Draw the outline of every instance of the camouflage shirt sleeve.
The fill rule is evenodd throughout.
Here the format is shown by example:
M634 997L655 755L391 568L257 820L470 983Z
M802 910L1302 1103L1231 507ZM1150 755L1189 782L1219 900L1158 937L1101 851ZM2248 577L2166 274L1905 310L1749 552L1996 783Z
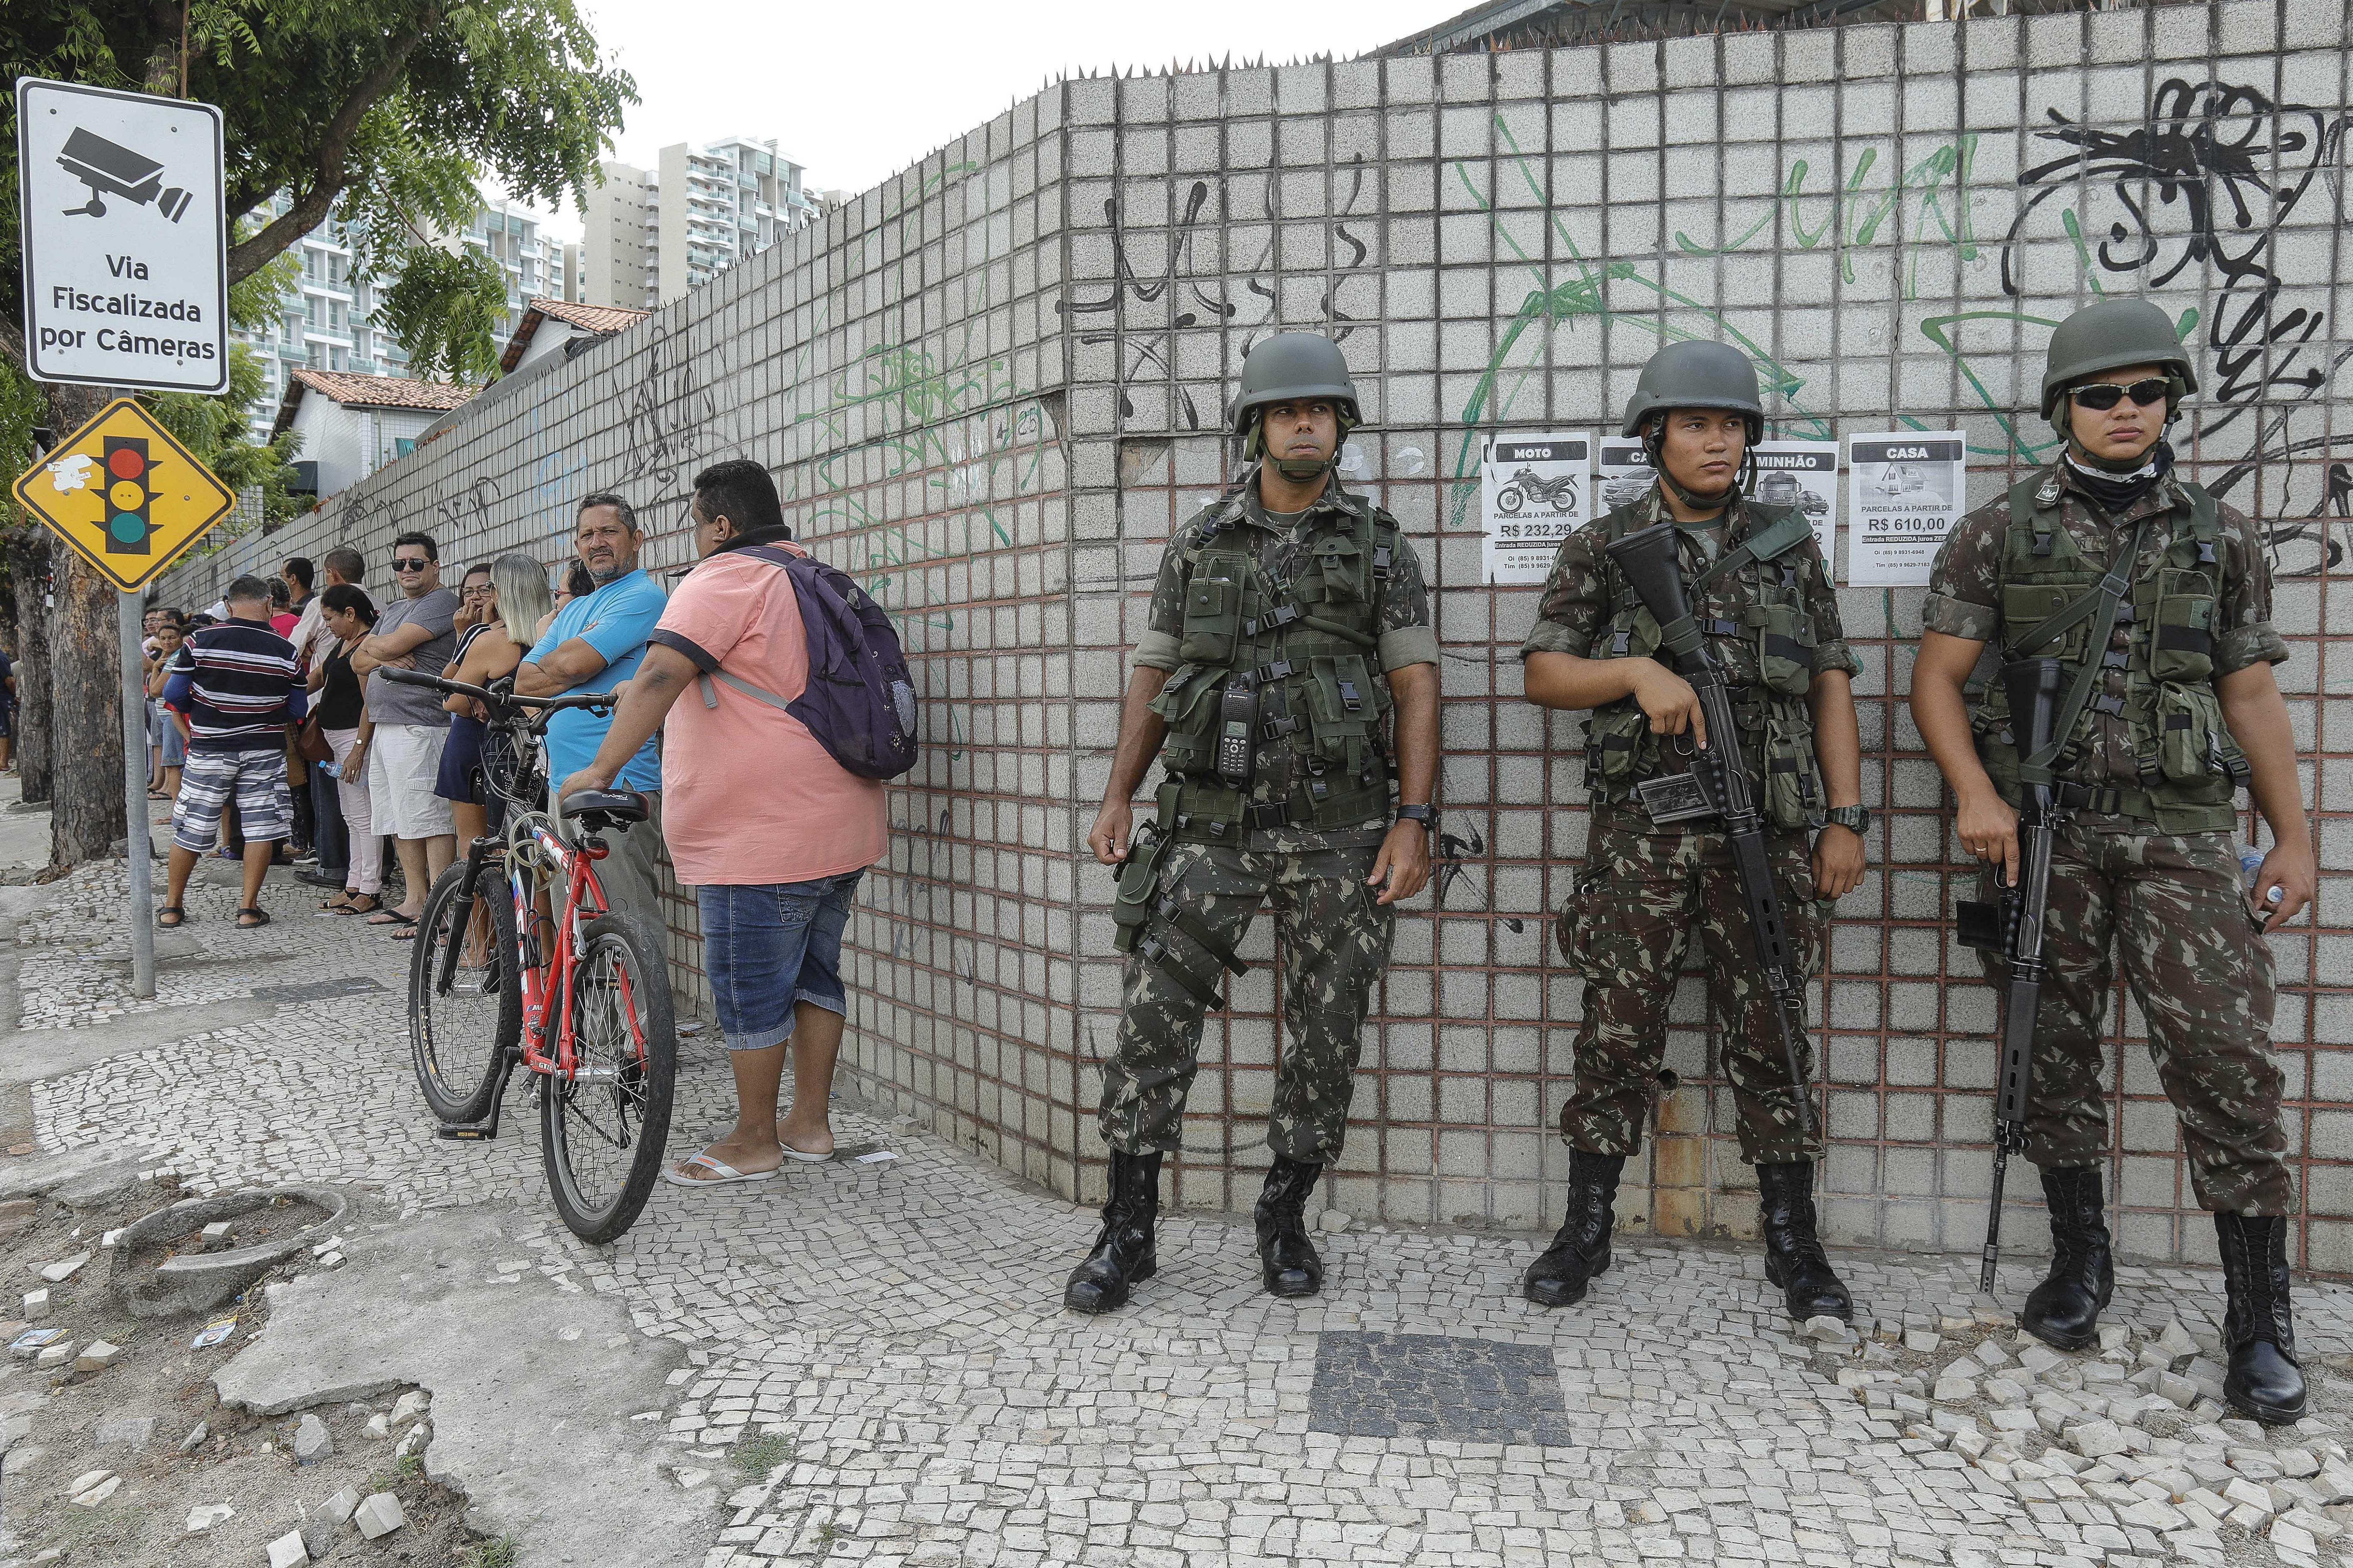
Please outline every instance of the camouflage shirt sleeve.
M1419 556L1411 542L1400 532L1395 536L1394 558L1384 593L1380 618L1378 656L1383 674L1417 663L1437 664L1440 656L1430 618L1426 582Z
M1184 621L1184 608L1190 573L1187 551L1195 535L1196 526L1190 522L1172 536L1161 560L1148 612L1146 627L1134 649L1131 661L1137 667L1174 671L1181 662L1178 653Z
M1536 619L1520 651L1523 658L1535 652L1557 652L1585 658L1607 614L1605 574L1599 552L1597 525L1588 524L1564 539L1543 590Z
M1978 642L1993 641L2000 631L2000 555L2009 522L2009 505L2005 497L1967 514L1953 529L1937 553L1923 610L1924 629Z
M2272 582L2269 560L2258 531L2244 515L2227 506L2219 507L2219 519L2224 537L2222 592L2216 605L2213 631L2213 665L2218 679L2258 663L2281 664L2290 658L2290 649L2272 623Z
M1814 630L1813 674L1840 670L1853 678L1862 674L1863 664L1846 641L1830 565L1821 559L1817 543L1810 540L1803 548L1813 558L1815 570L1810 574L1806 612Z

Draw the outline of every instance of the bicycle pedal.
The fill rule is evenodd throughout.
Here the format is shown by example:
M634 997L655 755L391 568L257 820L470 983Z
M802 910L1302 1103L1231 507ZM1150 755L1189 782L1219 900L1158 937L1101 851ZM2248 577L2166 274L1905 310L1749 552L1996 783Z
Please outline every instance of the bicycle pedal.
M446 1141L490 1141L495 1138L497 1131L495 1119L473 1122L441 1122L436 1127L435 1137Z

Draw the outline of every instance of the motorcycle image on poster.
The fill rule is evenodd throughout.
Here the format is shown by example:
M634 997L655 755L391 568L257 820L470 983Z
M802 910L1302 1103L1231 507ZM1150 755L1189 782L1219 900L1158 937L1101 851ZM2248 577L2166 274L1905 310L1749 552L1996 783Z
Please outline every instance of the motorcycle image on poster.
M1541 584L1547 576L1562 541L1591 518L1592 489L1588 479L1593 445L1589 434L1579 432L1493 437L1482 464L1483 579L1490 584Z

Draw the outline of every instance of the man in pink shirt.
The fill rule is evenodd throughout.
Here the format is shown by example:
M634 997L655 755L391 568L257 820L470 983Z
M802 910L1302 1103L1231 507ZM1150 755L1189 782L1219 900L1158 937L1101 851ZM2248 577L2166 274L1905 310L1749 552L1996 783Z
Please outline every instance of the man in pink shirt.
M702 1185L774 1178L785 1159L824 1161L834 1150L827 1108L848 1005L839 970L840 941L862 872L886 854L887 819L883 784L848 773L796 717L743 689L790 702L805 689L808 649L789 573L745 550L757 544L804 554L791 541L771 477L755 462L737 458L698 474L692 509L700 563L671 595L594 761L563 783L561 794L604 788L657 730L662 730L663 833L679 881L697 889L707 972L736 1081L740 1107L733 1130L668 1173L675 1184ZM794 1100L780 1123L777 1105L786 1049L794 1053Z

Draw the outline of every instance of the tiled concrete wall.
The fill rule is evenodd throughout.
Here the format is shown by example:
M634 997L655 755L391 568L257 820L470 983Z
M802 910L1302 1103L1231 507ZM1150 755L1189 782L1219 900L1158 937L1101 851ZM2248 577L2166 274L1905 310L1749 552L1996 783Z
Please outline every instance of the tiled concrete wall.
M2205 385L2177 441L2194 476L2267 523L2294 661L2282 671L2323 819L2321 921L2280 937L2279 1040L2311 1267L2353 1272L2353 848L2325 636L2353 491L2341 289L2348 52L2338 0L2264 2L1067 83L1018 107L830 219L474 422L238 560L355 538L378 560L396 523L436 523L459 556L522 546L553 560L580 494L617 487L649 511L659 564L681 563L681 498L697 465L742 451L772 466L805 532L896 610L929 692L927 760L892 806L899 831L856 923L854 1062L866 1086L1026 1175L1091 1197L1102 1181L1091 1110L1117 1013L1107 878L1081 843L1107 770L1125 662L1164 539L1231 470L1217 428L1241 352L1277 326L1341 336L1372 423L1350 442L1344 471L1400 517L1430 566L1445 658L1444 861L1406 918L1367 1037L1350 1149L1330 1188L1340 1207L1404 1220L1534 1228L1556 1219L1566 1156L1550 1127L1567 1086L1578 990L1549 949L1548 924L1585 847L1580 726L1525 704L1514 657L1535 593L1479 583L1477 447L1489 431L1601 427L1663 335L1725 338L1765 365L1778 434L1822 437L1905 420L1968 432L1973 502L1994 495L2049 442L2010 411L2032 395L2050 322L2097 294L2145 288L2180 318ZM1962 1249L1983 1229L1993 1002L1942 922L1959 877L1935 775L1901 707L1921 591L1846 590L1841 604L1858 648L1873 873L1839 909L1829 974L1814 998L1830 1063L1829 1226L1840 1238ZM1671 1233L1754 1226L1695 979L1684 982L1640 1210ZM1252 1195L1280 1034L1270 971L1258 969L1209 1027L1177 1180L1181 1202L1240 1207ZM2126 1246L2144 1257L2211 1257L2133 1008L2120 1001L2119 1163ZM675 952L692 979L691 909L679 904ZM1264 921L1244 954L1271 956Z

